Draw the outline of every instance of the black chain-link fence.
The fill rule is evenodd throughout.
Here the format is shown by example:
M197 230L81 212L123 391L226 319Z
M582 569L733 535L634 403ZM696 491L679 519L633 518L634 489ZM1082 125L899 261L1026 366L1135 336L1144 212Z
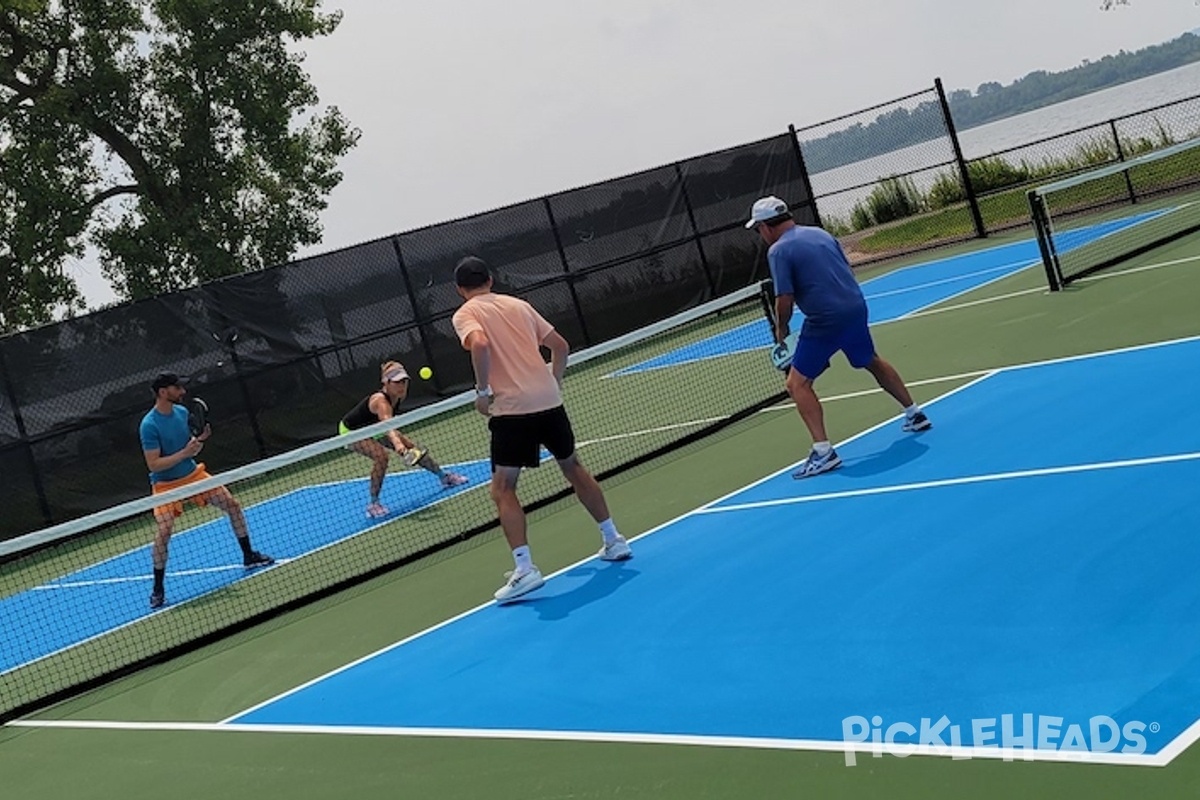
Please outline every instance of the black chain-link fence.
M206 457L227 469L334 434L339 417L378 381L378 364L390 358L435 370L432 382L413 385L414 405L467 388L471 371L448 322L459 301L452 284L452 267L462 255L477 254L497 267L499 288L530 299L577 347L605 341L765 277L762 247L740 227L754 199L770 193L790 201L801 223L822 225L839 237L853 264L865 264L1029 224L1024 188L1200 134L1200 96L980 157L963 159L941 83L933 88L820 124L654 169L65 321L0 339L0 539L60 522L142 495L148 489L136 428L151 401L148 382L161 369L194 376L193 392L206 398L223 433L206 448Z
M1124 161L1200 135L1200 96L1195 96L1061 134L968 160L966 164L989 234L1030 224L1029 213L1024 194L1026 189L1099 167Z
M795 131L807 165L822 226L838 236L854 265L864 265L959 241L1027 226L1031 223L1025 190L1078 172L1121 161L1200 135L1200 96L1191 97L1021 145L965 159L940 81L931 89Z
M961 154L940 81L933 88L825 122L795 130L808 170L823 227L839 237L853 265L868 263L981 235L974 221L969 188L963 179ZM940 185L952 189L954 200L939 208L931 202L931 195ZM943 209L948 209L956 219L943 219Z
M800 222L815 224L816 216L794 140L788 134L256 272L103 311L4 338L0 343L0 492L0 538L8 538L147 494L149 486L136 428L152 402L148 382L162 369L192 376L191 392L208 401L213 424L222 431L205 450L205 459L225 470L335 434L339 418L378 383L380 362L396 357L413 369L429 365L435 377L413 385L414 406L469 388L470 367L449 320L460 302L451 280L455 262L466 254L477 254L495 266L498 289L527 298L577 347L611 339L766 277L765 257L755 237L741 227L755 198L769 193L789 198Z

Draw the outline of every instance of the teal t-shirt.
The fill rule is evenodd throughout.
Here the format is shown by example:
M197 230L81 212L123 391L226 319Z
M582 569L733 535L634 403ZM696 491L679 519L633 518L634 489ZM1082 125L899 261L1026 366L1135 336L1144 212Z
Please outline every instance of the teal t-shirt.
M157 449L162 456L169 456L182 450L191 439L187 410L179 405L174 405L170 415L165 415L152 408L143 418L140 424L140 439L144 451ZM192 458L186 458L167 470L160 472L151 472L149 477L152 484L179 479L191 474L197 467L197 462Z

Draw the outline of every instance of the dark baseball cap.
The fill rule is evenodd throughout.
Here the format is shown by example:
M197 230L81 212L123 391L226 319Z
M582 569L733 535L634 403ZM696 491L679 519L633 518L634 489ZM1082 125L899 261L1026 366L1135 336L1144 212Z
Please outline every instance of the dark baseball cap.
M455 281L457 286L465 288L477 288L484 285L491 276L486 262L476 256L469 256L460 260L455 269Z
M187 384L188 380L187 376L181 376L175 373L168 372L164 372L158 374L151 383L151 390L156 391L171 386L183 386Z

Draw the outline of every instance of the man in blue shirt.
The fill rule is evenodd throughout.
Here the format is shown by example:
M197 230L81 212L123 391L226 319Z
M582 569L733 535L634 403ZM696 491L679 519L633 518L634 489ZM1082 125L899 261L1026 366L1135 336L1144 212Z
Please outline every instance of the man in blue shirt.
M197 435L193 435L189 427L187 410L180 404L186 392L184 379L173 373L160 373L150 385L155 397L154 407L142 418L139 431L141 443L152 487L152 494L160 494L211 477L203 465L194 461L212 432L209 426ZM245 517L241 505L225 487L216 487L186 499L198 506L210 504L224 511L228 516L242 551L243 563L247 570L274 564L273 558L252 549ZM184 501L176 501L155 508L156 532L152 553L154 582L150 599L150 608L159 608L166 603L164 582L169 542L176 518L184 512Z
M821 228L796 225L786 202L772 196L755 201L746 229L755 229L768 247L768 260L776 296L776 340L782 344L789 334L794 304L799 307L805 318L787 377L787 389L813 439L812 451L793 478L809 477L838 468L842 461L829 442L824 423L823 410L812 384L829 365L829 358L839 350L845 353L852 367L869 370L881 387L900 403L905 412L904 431L925 431L933 425L914 400L896 369L877 354L869 331L867 303L838 240Z

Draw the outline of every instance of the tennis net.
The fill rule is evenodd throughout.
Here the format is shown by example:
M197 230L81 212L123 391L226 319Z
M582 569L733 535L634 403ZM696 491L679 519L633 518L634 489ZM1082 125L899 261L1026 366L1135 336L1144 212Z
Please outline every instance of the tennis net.
M210 462L213 479L122 505L0 544L0 720L9 719L248 627L498 527L486 486L490 476L486 421L474 412L472 391L383 422L224 473ZM599 477L610 476L709 434L782 398L782 381L765 356L771 339L755 285L605 344L572 355L564 383L565 404L573 420L582 461ZM224 485L243 506L253 548L275 558L273 567L248 570L224 513L188 504L171 538L165 585L167 605L151 610L153 508L217 487ZM368 517L370 460L349 447L385 434L399 428L446 469L468 478L464 485L446 488L436 474L392 458L379 500L389 511L383 518ZM525 473L520 494L530 508L567 496L566 483L553 465ZM221 436L220 409L213 408L214 437Z
M1116 265L1200 230L1200 138L1179 143L1129 160L1088 171L1030 190L1027 195L1050 290L1058 291L1080 278Z

